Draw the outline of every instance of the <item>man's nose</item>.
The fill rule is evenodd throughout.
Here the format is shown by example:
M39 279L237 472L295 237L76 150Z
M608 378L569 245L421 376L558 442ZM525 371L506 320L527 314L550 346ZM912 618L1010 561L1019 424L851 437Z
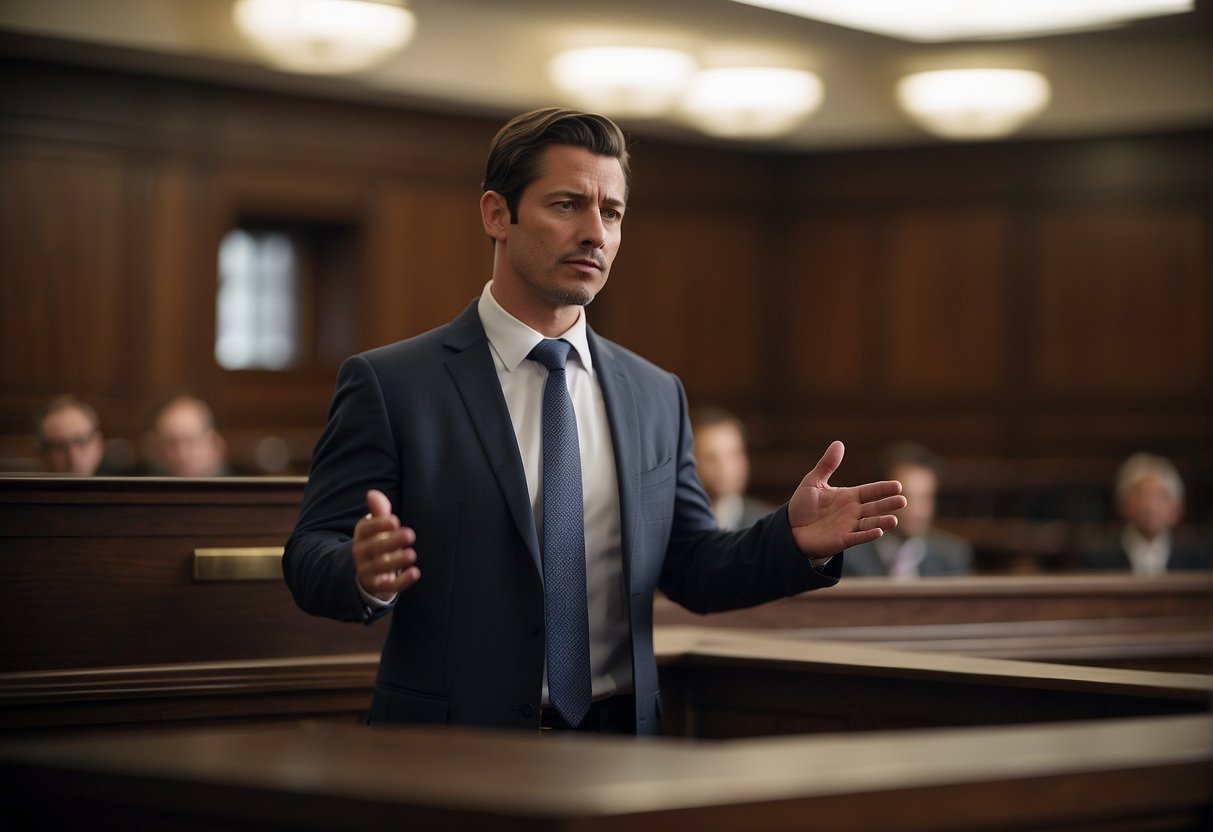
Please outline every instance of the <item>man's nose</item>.
M582 224L582 236L581 245L596 249L605 246L606 236L605 224L600 213L596 207L586 211Z

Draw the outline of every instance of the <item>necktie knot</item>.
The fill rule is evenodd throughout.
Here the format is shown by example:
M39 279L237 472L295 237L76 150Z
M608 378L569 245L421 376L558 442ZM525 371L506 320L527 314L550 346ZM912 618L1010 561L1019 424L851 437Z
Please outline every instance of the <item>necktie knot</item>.
M540 363L550 371L564 369L571 346L569 342L562 339L545 339L537 344L528 355L529 359Z

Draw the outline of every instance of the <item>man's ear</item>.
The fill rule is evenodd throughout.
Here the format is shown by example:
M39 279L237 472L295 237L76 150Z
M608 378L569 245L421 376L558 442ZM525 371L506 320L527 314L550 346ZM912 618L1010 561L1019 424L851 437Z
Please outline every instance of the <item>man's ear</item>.
M502 241L507 237L511 219L509 209L504 196L496 191L488 190L483 193L480 202L483 227L487 235L497 241Z

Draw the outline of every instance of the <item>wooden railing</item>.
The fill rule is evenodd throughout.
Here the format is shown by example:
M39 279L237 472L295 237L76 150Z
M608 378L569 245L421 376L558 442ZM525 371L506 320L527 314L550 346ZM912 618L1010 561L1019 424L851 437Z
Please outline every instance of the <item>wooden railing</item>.
M691 614L664 599L658 600L654 616L658 624L742 628L803 638L845 640L924 651L1113 667L1205 673L1213 672L1213 573L1176 574L1147 579L1125 574L1022 576L923 579L907 582L881 578L845 578L836 586L749 609L703 616Z
M293 525L304 485L301 479L194 480L0 478L0 617L0 730L11 732L293 719L310 717L359 722L369 701L385 625L366 627L309 617L298 609L272 566ZM655 613L660 636L686 626L743 629L779 642L824 640L952 654L1208 673L1211 578L1191 574L1143 582L1125 575L953 579L899 584L878 579L844 580L839 586L751 609L701 618L660 600ZM663 682L675 715L687 706L678 692L693 658L673 648L663 653ZM688 720L678 717L676 732L691 733ZM837 717L829 724L846 727L850 718Z

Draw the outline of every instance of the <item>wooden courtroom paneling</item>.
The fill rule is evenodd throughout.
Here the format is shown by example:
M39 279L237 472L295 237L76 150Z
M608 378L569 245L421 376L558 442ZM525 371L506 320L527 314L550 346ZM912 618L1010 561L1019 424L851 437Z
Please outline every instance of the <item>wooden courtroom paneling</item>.
M1213 727L1206 716L973 730L704 742L601 737L551 737L419 727L385 730L324 724L146 733L99 737L28 738L0 743L0 775L4 784L0 818L8 827L35 830L93 828L223 830L303 829L342 830L355 826L395 827L406 817L410 827L432 830L535 830L576 832L682 830L835 830L839 832L975 832L979 830L1079 832L1197 832L1208 828Z
M797 638L834 639L891 645L908 649L1091 665L1213 673L1213 574L1173 574L1148 581L1132 575L1067 575L923 579L905 582L882 578L848 578L829 590L807 593L748 609L700 616L691 613L659 597L654 614L658 624L750 629Z
M5 633L2 670L15 671L305 656L328 652L377 650L383 633L357 625L346 627L301 613L281 580L198 583L193 578L194 551L200 547L282 547L294 524L304 483L299 479L161 480L151 479L0 479L0 537L5 555L0 561L0 627Z
M964 210L927 210L904 213L891 219L888 257L879 294L885 301L880 314L867 329L887 329L887 361L882 362L889 393L912 398L934 395L987 396L1002 389L1010 366L1005 330L1009 323L1006 273L1012 268L1010 217L1004 208L981 207Z
M858 213L845 216L829 216L816 220L800 220L794 224L790 245L795 263L782 277L783 291L796 323L783 331L786 352L802 360L787 362L795 367L793 379L812 388L819 395L854 396L866 381L883 377L883 355L890 346L886 327L872 325L873 309L878 308L881 286L876 282L878 254L875 244L877 224L865 214ZM862 336L868 346L862 349L853 348Z
M368 702L384 625L367 627L310 617L298 610L280 579L199 581L193 577L197 550L283 546L295 520L304 483L300 478L205 480L25 478L0 478L0 626L7 636L0 657L0 702L6 729L329 715L357 718ZM950 652L1037 658L1030 650L1069 648L1051 657L1079 661L1093 649L1076 630L1037 630L1013 652L995 652L990 630L973 632L960 624L1072 621L1092 627L1102 620L1113 624L1098 643L1106 663L1133 664L1177 649L1176 636L1190 635L1191 621L1211 618L1208 579L1173 577L1145 583L1114 576L1067 580L1017 580L923 581L910 585L854 580L832 589L734 613L699 618L659 601L656 622L663 629L689 622L711 626L763 628L787 636L926 644ZM1209 648L1207 635L1183 645L1188 652Z
M384 629L311 617L299 610L281 579L197 581L193 575L196 549L282 548L294 525L305 481L297 478L205 480L0 478L0 606L0 725L9 730L59 726L211 720L273 719L325 714L355 718L366 709Z
M612 270L609 285L589 309L593 325L605 335L665 367L676 368L685 385L697 391L692 404L745 400L763 382L767 329L763 319L770 300L753 276L765 258L763 234L741 214L718 210L680 210L668 217L653 217L642 201L627 220L626 242Z
M722 630L699 627L672 628L657 632L662 676L663 734L719 739L769 735L1091 720L1205 712L1210 709L1213 677L1206 673L1183 673L1083 667L898 650L838 641L780 637L766 631Z
M1212 464L1210 393L1209 230L1210 135L1202 134L848 151L789 158L782 171L798 234L788 242L793 261L812 264L815 251L827 252L803 292L835 316L816 348L779 353L781 388L771 390L764 418L776 428L754 467L755 488L771 498L785 499L809 450L841 437L863 472L885 442L919 438L951 461L989 460L992 472L1037 461L1071 460L1052 494L1083 486L1065 477L1095 463L1110 470L1132 451L1150 450L1173 457L1188 483L1191 522L1207 523ZM796 332L804 302L777 308L770 325L783 332ZM827 233L847 256L831 256L818 240ZM862 303L862 321L836 306ZM811 363L832 361L840 365L817 371ZM815 341L808 331L797 339L807 347Z
M38 389L50 378L63 390L84 389L103 391L112 399L123 394L122 359L126 356L123 323L129 314L131 256L125 245L133 219L130 202L132 182L122 159L111 153L50 154L21 148L0 157L0 265L3 324L0 328L0 351L7 359L0 363L0 388L6 392Z
M707 625L762 627L776 629L840 626L974 623L979 622L1172 617L1177 616L1213 620L1213 576L1208 573L1169 574L1148 580L1126 574L931 578L902 581L884 578L845 578L837 586L776 601L749 609L699 616L683 611L670 601L658 600L657 617L660 623L683 624L693 620Z
M1063 397L1086 395L1117 396L1130 389L1139 395L1180 402L1207 392L1210 374L1208 245L1208 215L1193 207L1165 205L1118 206L1096 210L1072 207L1044 212L1040 219L1040 274L1034 299L1040 327L1036 374L1040 390ZM1076 315L1084 325L1075 327Z
M783 499L824 446L842 437L859 464L894 438L922 438L951 460L1075 457L1110 465L1143 446L1176 456L1190 480L1190 514L1208 518L1210 445L1208 131L1182 133L1044 142L958 144L807 154L772 154L735 146L681 144L643 137L635 143L628 232L609 287L589 310L594 326L683 376L692 404L721 403L741 411L756 427L755 487L764 497ZM0 436L22 436L39 404L69 389L98 403L109 434L138 444L150 406L171 388L190 387L215 403L222 425L242 434L240 454L264 436L319 434L338 359L332 354L302 369L278 374L224 372L212 360L216 245L236 215L349 222L356 241L356 268L322 307L350 306L335 325L318 327L334 354L405 337L453 317L487 279L491 254L475 209L485 150L500 121L75 65L68 54L8 38L17 55L3 61L5 95L0 103L0 160L5 179L1 284L9 350L30 352L27 362L6 362L0 401ZM310 441L293 442L292 473L305 472Z

